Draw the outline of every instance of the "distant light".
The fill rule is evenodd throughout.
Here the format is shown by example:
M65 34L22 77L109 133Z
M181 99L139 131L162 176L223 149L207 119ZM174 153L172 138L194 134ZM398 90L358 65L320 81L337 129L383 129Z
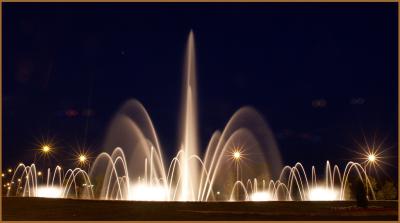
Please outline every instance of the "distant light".
M217 195L220 195L220 191L217 191Z
M383 154L386 149L379 147L381 146L376 147L372 147L368 145L367 144L366 148L362 148L363 152L363 157L359 158L363 160L362 164L365 164L365 167L367 171L368 171L372 170L370 169L371 167L377 170L377 166L380 170L382 165L387 163L383 161L386 158Z
M0 175L3 177L5 177L5 174L3 173Z
M49 145L46 145L42 146L42 152L45 153L49 153L51 151L51 147Z
M79 162L83 163L86 162L87 158L86 156L82 154L82 155L79 156Z
M12 169L10 168L6 171L9 173L13 172L12 171Z
M43 175L42 174L42 172L40 171L36 174L39 176Z
M336 190L328 188L322 187L318 187L311 189L311 190L309 194L309 200L314 201L329 201L338 200L338 193Z
M273 200L273 196L268 192L267 191L263 191L261 192L257 192L250 195L250 200L253 201L269 201Z
M377 157L373 154L369 154L368 157L368 161L371 162L375 162L376 158Z
M233 146L230 151L228 155L230 156L230 159L236 162L237 162L238 165L240 161L246 158L246 153L244 147L244 145L233 145Z
M238 160L239 159L241 158L241 153L239 151L235 151L233 154L234 159Z

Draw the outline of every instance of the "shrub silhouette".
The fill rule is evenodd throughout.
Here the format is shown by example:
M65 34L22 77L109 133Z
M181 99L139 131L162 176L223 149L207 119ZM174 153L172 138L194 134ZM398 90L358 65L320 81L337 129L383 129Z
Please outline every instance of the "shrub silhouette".
M356 198L357 206L360 207L366 208L368 205L367 195L364 183L360 180L358 180L355 182L355 186Z

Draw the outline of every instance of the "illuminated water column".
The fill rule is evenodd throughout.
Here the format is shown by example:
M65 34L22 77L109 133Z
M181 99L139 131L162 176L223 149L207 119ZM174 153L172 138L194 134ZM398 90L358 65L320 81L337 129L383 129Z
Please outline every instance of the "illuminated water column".
M198 155L198 143L197 120L196 82L195 65L194 33L191 31L188 38L187 45L185 63L185 81L183 87L183 94L182 114L183 112L181 127L181 138L183 153L181 161L182 168L181 179L181 187L179 200L191 201L196 199L198 191L198 168L195 159L189 159L194 155Z

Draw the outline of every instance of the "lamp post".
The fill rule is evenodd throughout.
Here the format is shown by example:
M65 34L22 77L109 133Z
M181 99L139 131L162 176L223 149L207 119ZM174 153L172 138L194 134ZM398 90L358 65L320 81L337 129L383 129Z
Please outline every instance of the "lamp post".
M369 200L368 189L368 182L369 180L367 176L368 171L367 167L368 169L368 164L373 165L376 163L377 158L375 154L374 153L371 153L367 154L367 161L365 166L366 178L365 182L366 192L367 199Z
M241 155L240 151L234 151L232 155L233 155L233 159L235 160L236 168L236 182L240 181L239 180L239 167L241 156ZM239 201L239 187L237 190L237 198Z

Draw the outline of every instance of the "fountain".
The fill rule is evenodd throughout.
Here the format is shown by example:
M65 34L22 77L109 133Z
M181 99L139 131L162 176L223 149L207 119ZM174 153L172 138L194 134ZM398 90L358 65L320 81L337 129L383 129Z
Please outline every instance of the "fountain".
M190 32L187 43L182 100L181 127L179 140L180 147L168 166L166 165L156 131L148 113L142 104L136 100L128 100L116 114L111 122L103 147L107 150L99 154L93 162L88 173L80 168L70 169L65 171L58 167L53 170L48 169L46 177L38 177L35 164L28 166L22 164L18 165L12 177L10 186L8 186L7 196L27 196L119 200L180 201L258 201L291 200L344 200L350 173L354 173L371 188L371 184L363 167L359 163L349 162L342 173L336 164L332 169L329 160L326 165L325 180L317 183L316 168L312 167L310 179L301 163L283 167L280 154L272 132L263 118L254 108L244 107L235 112L222 131L217 130L213 133L203 156L199 156L199 147L197 117L197 96L194 33Z

